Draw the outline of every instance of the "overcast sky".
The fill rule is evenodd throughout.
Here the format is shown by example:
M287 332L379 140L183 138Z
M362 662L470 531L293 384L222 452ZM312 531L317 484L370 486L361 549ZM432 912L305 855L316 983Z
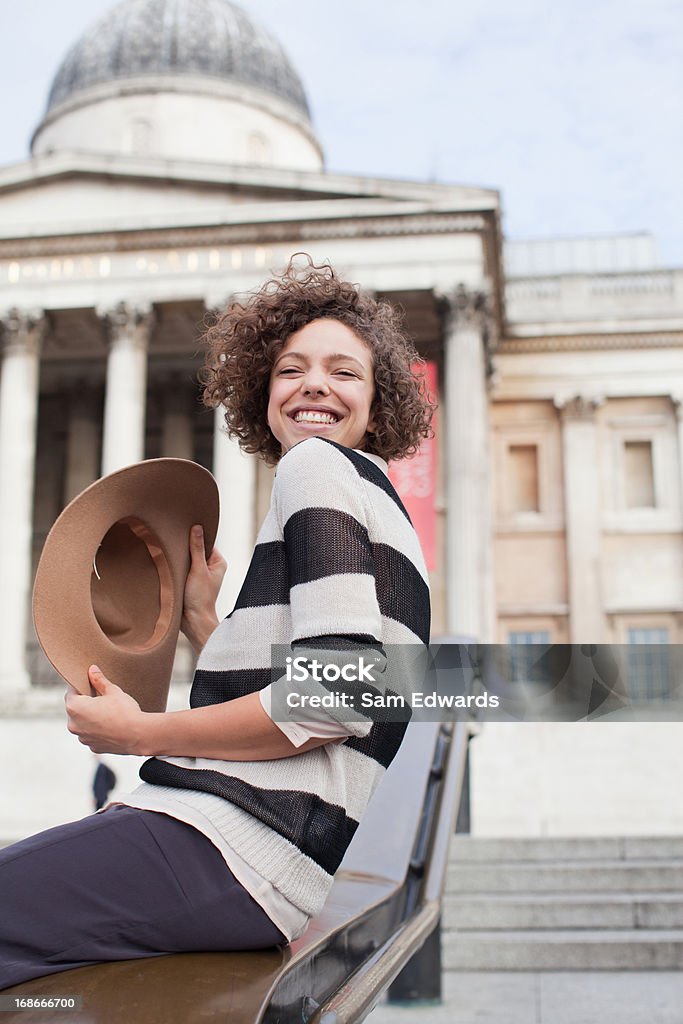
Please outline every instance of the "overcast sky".
M495 187L501 191L506 236L515 239L650 230L658 240L663 264L683 266L683 5L677 0L447 0L243 0L242 5L283 43L304 83L329 170ZM25 159L30 135L42 114L51 80L65 52L87 26L113 5L112 0L25 0L4 6L0 39L0 78L2 86L0 165Z

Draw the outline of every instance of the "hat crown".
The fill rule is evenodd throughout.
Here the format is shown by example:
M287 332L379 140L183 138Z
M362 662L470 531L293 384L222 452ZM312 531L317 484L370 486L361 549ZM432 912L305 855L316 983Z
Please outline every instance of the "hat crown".
M160 541L154 532L138 517L130 516L115 522L103 537L93 562L90 589L93 612L102 631L114 645L133 651L147 650L160 642L170 625L173 600L171 571Z

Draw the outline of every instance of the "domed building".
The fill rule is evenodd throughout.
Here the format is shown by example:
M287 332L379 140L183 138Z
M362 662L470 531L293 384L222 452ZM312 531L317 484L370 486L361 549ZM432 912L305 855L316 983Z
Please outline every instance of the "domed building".
M114 8L87 30L65 57L53 81L44 118L34 133L31 148L35 156L62 150L94 152L111 155L152 155L172 160L196 159L227 164L272 166L316 172L322 169L322 154L311 127L308 104L299 77L279 44L240 8L226 0L128 0Z
M85 753L63 729L62 689L37 645L29 614L33 574L47 532L66 502L96 478L137 460L164 455L194 459L214 471L223 497L219 545L231 567L221 599L224 612L233 605L269 494L272 474L221 433L221 417L199 406L195 375L201 361L199 338L207 314L258 285L302 250L401 307L440 401L435 440L391 472L421 535L431 574L434 636L465 636L498 643L676 643L683 637L683 272L659 267L644 238L580 240L508 248L508 281L503 277L500 196L490 189L327 173L301 79L280 45L230 0L124 0L84 33L61 62L26 162L0 169L0 318L3 327L0 395L0 739L6 765L21 766L36 746L50 753L55 799L36 804L30 768L15 773L15 789L0 809L1 841L83 812ZM628 777L643 799L618 802L619 777L596 798L594 779L610 742L615 764L638 743L665 766L659 829L674 803L676 743L655 731L603 733L544 723L526 730L488 724L474 746L472 779L474 827L481 832L618 831L627 819L640 831L653 824L641 772ZM179 645L177 680L190 672L189 651ZM135 781L133 757L117 767L122 784ZM568 777L567 758L581 742L583 754ZM642 672L633 691L648 696Z

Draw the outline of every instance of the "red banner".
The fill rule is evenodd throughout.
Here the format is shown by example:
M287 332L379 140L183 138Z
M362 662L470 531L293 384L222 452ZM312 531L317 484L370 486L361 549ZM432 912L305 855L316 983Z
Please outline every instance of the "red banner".
M389 477L406 508L419 537L428 570L433 571L436 566L436 499L438 452L438 438L436 416L433 422L435 436L423 441L416 455L406 459L389 463ZM424 368L427 389L434 400L438 401L437 369L435 362L427 362Z

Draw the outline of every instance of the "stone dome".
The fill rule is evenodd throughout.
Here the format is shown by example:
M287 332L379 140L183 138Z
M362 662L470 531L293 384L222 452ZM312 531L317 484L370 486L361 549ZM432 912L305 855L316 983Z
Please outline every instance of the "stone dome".
M309 110L301 81L279 43L240 8L227 0L124 0L91 26L67 53L53 81L47 107L48 114L83 91L100 84L147 77L190 76L217 79L265 91L288 103L308 120Z
M231 0L124 0L88 29L66 55L53 81L44 118L34 132L30 150L35 157L56 152L84 152L104 154L113 159L131 156L317 171L323 168L323 154L311 123L308 104L299 78L279 43Z

